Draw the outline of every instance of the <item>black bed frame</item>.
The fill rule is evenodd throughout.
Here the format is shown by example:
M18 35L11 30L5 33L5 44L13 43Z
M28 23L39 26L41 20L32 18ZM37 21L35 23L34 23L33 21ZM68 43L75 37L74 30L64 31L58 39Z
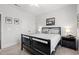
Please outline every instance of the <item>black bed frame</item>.
M52 51L52 53L50 52L51 50L51 45L50 47L51 43L50 40L48 40L41 38L28 35L22 34L21 35L21 50L23 50L23 48L24 48L30 51L32 54L37 55L50 55L55 54L55 51ZM47 44L34 40L32 39L42 40L47 42ZM53 28L58 28L60 30L59 33L60 35L61 33L61 27L50 27ZM59 44L58 42L58 44L55 49L56 49ZM45 28L47 27L42 27Z

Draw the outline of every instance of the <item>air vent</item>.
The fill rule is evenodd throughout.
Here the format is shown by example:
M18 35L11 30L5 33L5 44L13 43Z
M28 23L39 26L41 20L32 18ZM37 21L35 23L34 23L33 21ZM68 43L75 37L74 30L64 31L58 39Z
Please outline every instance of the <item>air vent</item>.
M16 4L14 4L14 6L21 7L20 5Z

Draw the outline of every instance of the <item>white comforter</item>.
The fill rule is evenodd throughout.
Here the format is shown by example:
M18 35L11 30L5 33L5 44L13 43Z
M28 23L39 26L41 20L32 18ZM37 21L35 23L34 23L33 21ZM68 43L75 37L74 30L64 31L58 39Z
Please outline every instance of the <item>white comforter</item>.
M61 38L59 34L34 34L30 36L33 36L46 39L46 40L50 40L51 42L51 51L50 52L54 51L56 46L60 40L60 38ZM46 41L34 39L35 40L45 43L48 43Z

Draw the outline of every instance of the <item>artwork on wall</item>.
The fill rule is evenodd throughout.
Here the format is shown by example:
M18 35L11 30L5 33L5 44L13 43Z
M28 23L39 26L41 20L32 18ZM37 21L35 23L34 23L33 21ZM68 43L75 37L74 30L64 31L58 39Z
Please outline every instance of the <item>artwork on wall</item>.
M5 23L10 24L12 24L12 19L14 18L10 17L5 17Z
M19 18L15 18L9 17L5 17L5 23L10 24L11 24L13 23L11 22L15 22L12 24L18 24L19 24Z
M14 18L14 24L19 24L19 19L18 18Z
M55 17L51 17L53 18L47 18L46 21L46 25L55 25Z

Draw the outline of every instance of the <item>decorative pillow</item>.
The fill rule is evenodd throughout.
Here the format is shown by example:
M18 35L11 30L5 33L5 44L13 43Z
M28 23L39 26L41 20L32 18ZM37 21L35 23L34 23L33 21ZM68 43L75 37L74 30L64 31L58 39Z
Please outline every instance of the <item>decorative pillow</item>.
M55 29L51 29L50 31L49 29L49 34L58 34L59 32L59 30Z

